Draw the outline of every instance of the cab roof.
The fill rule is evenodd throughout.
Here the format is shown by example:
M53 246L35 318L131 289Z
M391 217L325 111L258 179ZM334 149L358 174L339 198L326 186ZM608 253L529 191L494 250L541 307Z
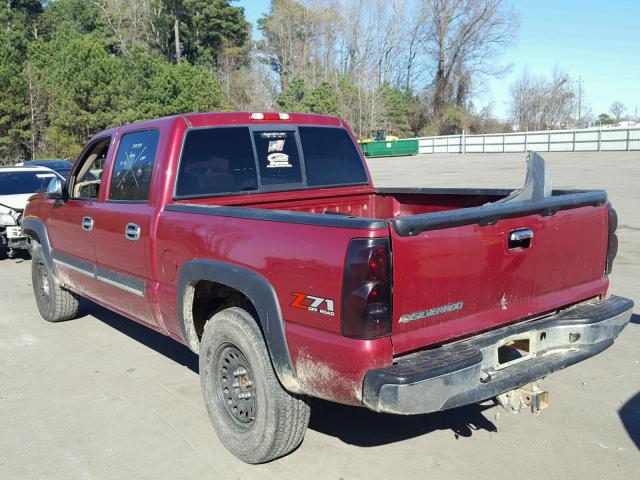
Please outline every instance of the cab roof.
M206 112L202 113L192 112L136 122L107 129L98 133L92 137L94 139L115 134L121 128L134 126L138 128L154 128L174 122L180 118L190 127L209 127L229 125L249 125L274 124L307 125L330 126L338 127L346 125L340 118L333 116L303 113L285 113L286 119L277 118L282 112ZM262 119L254 118L258 114L262 114L266 117Z

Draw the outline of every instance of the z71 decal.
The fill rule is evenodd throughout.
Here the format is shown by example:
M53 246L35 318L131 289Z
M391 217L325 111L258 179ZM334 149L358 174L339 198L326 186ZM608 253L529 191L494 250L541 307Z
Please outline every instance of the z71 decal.
M334 307L334 301L330 299L314 296L296 292L292 292L292 294L295 298L290 305L292 307L331 316L335 316Z

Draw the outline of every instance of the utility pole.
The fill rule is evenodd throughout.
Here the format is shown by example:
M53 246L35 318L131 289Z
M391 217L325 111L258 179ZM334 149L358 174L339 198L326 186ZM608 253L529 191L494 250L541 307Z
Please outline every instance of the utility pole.
M580 128L581 116L582 92L582 80L581 76L579 76L578 81L578 128Z

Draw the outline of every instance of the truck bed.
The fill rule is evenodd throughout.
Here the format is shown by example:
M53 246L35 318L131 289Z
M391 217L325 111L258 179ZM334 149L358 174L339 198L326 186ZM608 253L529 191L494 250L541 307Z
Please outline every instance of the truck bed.
M253 194L250 201L236 198L226 202L220 198L191 200L177 209L194 212L206 205L213 214L251 219L359 228L388 229L393 257L393 320L392 337L395 355L444 342L520 320L546 314L587 299L603 295L608 285L607 277L603 275L607 248L607 197L604 191L553 191L550 197L535 201L494 203L512 194L510 190L468 189L398 189L362 190L339 193L334 189L327 192L284 192L264 203ZM535 237L525 246L508 244L511 233L530 229Z
M255 194L250 196L227 198L222 197L187 200L187 204L232 206L314 213L342 214L347 216L383 219L478 206L506 197L513 190L421 189L380 189L376 190L359 188L335 189L282 192L274 200L274 194L265 195ZM261 201L263 196L269 199Z
M223 197L192 199L178 202L177 205L197 205L223 207L241 207L245 208L331 215L338 215L349 218L389 220L401 235L411 235L423 230L443 227L450 222L459 225L470 223L491 223L500 218L511 218L529 213L554 214L558 211L583 206L600 206L607 202L606 192L601 190L553 190L552 196L541 202L517 202L498 204L494 203L509 196L514 190L510 189L472 189L420 188L416 189L402 188L368 189L348 188L320 190L283 192L265 195L258 194L242 197ZM425 215L457 211L455 215ZM219 209L220 214L227 211L239 211L235 209Z

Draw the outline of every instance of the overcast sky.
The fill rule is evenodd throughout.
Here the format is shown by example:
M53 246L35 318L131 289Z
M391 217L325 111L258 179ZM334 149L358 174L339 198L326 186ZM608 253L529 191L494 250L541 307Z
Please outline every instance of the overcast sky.
M577 80L581 75L584 94L584 104L592 109L595 115L608 111L612 101L620 101L627 107L629 115L634 115L637 108L640 115L640 0L510 0L521 17L521 25L516 44L505 52L502 60L506 64L512 64L512 71L502 78L489 80L486 85L482 85L475 101L478 108L493 102L494 115L505 118L508 112L509 85L526 69L537 75L550 75L556 64ZM238 4L244 7L248 20L254 24L259 17L269 9L270 0L239 0Z

